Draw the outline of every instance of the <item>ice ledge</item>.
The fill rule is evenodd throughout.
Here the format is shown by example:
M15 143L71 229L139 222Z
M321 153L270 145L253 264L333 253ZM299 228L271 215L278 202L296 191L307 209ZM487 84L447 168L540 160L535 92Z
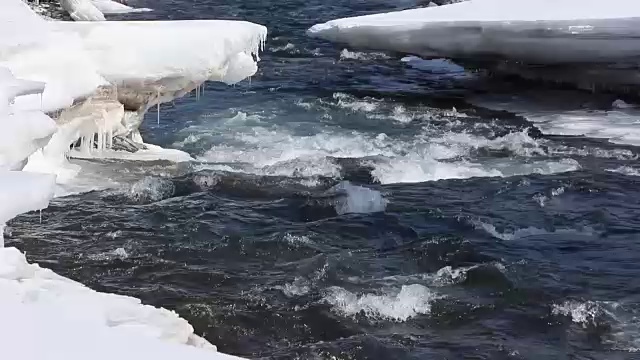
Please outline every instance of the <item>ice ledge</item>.
M349 44L356 47L403 52L427 57L436 56L455 58L502 57L509 59L536 63L607 62L624 58L637 58L640 54L640 46L636 40L640 33L640 3L634 0L612 0L604 2L597 0L472 0L455 4L339 19L316 25L307 31L310 36Z
M103 158L133 158L137 160L157 160L188 161L192 158L186 153L175 150L166 150L144 143L138 131L146 112L153 107L186 95L195 89L196 93L205 81L218 81L233 85L256 73L259 53L263 48L267 30L264 26L242 21L197 20L171 21L95 21L81 22L45 21L20 0L0 0L0 30L19 36L0 40L0 67L5 67L20 78L47 84L42 94L25 94L16 99L12 107L20 111L44 111L55 117L57 129L48 144L41 145L39 150L29 148L30 158L24 170L56 174L59 184L71 179L81 170L65 161L67 156ZM69 152L69 145L79 145L80 151Z

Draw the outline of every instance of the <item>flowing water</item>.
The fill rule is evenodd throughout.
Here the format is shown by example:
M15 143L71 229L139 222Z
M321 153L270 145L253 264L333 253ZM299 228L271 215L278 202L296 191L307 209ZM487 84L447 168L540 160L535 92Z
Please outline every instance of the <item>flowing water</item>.
M26 251L30 259L99 290L135 296L150 304L174 309L222 351L255 359L634 359L640 346L640 168L637 164L640 129L636 110L608 95L597 95L500 82L443 60L427 61L395 54L361 52L306 37L304 31L313 24L335 18L415 6L412 0L347 1L137 0L132 4L157 9L128 18L159 19L219 18L248 20L268 26L270 33L258 75L234 87L208 83L198 102L195 95L162 106L159 125L152 113L142 127L145 141L190 152L197 160L193 163L78 161L97 175L84 181L109 184L111 188L57 199L44 212L19 216L7 229L7 243Z

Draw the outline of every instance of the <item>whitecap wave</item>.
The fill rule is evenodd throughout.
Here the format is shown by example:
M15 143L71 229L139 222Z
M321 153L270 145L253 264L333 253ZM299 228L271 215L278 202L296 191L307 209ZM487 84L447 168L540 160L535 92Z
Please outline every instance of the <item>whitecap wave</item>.
M335 205L336 212L340 215L351 213L366 213L381 212L385 210L388 202L379 191L361 186L353 185L349 182L345 181L333 187L330 191L345 194L337 198Z
M412 137L391 137L384 133L372 134L355 131L348 132L327 127L320 128L313 135L298 135L287 128L278 126L268 128L251 126L238 128L234 131L221 134L223 141L213 145L198 158L205 168L213 164L229 166L236 171L261 175L304 177L324 176L337 178L341 177L341 167L333 159L344 158L360 159L360 165L372 168L372 176L382 184L432 181L444 179L461 179L473 177L505 177L535 173L548 174L578 170L582 166L574 159L527 160L533 157L546 154L540 141L533 139L524 132L511 133L491 139L466 133L458 133L451 131L434 133L431 128L425 127ZM507 152L519 158L496 158L489 160L473 160L475 152L481 149ZM369 103L365 105L349 103L352 107L359 108L376 105Z
M400 322L404 322L411 318L421 315L427 315L431 313L432 302L440 297L428 288L422 285L416 284L402 286L399 290L388 290L379 294L373 294L369 293L358 295L340 287L332 287L327 290L323 297L323 301L331 306L334 311L345 316L355 316L361 314L372 320L388 320Z
M604 171L610 172L617 173L629 176L640 176L640 170L637 169L629 166L620 166L620 167L613 169L607 169Z
M583 329L604 328L608 329L606 333L600 337L604 343L611 345L613 349L630 352L640 352L640 311L635 304L621 304L620 302L608 301L588 301L568 300L561 303L552 304L551 311L552 315L566 317Z
M388 59L390 57L384 53L376 52L365 52L351 51L347 49L343 49L340 53L340 60L372 60Z

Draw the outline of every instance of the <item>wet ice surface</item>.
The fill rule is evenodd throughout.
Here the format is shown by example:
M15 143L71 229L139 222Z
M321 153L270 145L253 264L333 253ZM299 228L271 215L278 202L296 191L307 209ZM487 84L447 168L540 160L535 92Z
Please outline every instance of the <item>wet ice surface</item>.
M160 125L153 114L143 124L146 141L187 151L197 160L190 164L78 160L83 168L102 169L84 185L103 181L110 189L55 200L40 220L39 213L21 216L5 229L7 242L26 251L30 258L99 290L140 297L146 303L174 309L221 351L253 358L394 359L475 357L485 359L554 359L565 356L599 359L631 359L639 346L637 233L640 202L634 108L615 102L617 97L486 83L481 74L465 72L444 60L426 61L390 54L366 53L303 37L309 25L332 18L411 6L412 2L322 2L250 3L197 1L173 2L137 0L131 6L155 8L155 12L134 15L143 18L242 18L267 25L271 33L257 76L232 88L209 83L197 102L195 95L161 107ZM479 90L495 89L491 98Z

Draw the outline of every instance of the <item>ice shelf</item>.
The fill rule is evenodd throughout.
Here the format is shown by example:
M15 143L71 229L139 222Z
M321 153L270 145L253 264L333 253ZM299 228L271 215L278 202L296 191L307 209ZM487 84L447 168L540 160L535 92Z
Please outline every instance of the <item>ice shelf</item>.
M233 84L255 74L267 31L264 26L242 21L191 20L179 21L89 21L69 22L44 20L20 0L7 0L0 3L0 31L18 35L0 39L0 66L8 69L18 78L47 84L42 93L24 94L15 100L14 108L21 111L33 111L54 114L57 130L46 143L31 155L24 169L30 171L56 174L60 183L74 178L79 169L66 163L66 156L123 158L144 160L161 159L184 161L192 159L188 154L175 150L167 151L144 143L138 131L146 112L158 104L171 101L201 87L205 81L220 81ZM147 150L139 152L139 157L111 149L115 136L132 143L129 148ZM79 151L69 151L69 145L80 143Z
M574 63L607 63L623 61L636 61L640 53L640 43L636 40L640 34L640 2L633 0L535 0L472 0L454 4L334 20L313 26L307 33L312 36L361 48L402 52L427 58L442 57L461 59L495 58L541 64Z

